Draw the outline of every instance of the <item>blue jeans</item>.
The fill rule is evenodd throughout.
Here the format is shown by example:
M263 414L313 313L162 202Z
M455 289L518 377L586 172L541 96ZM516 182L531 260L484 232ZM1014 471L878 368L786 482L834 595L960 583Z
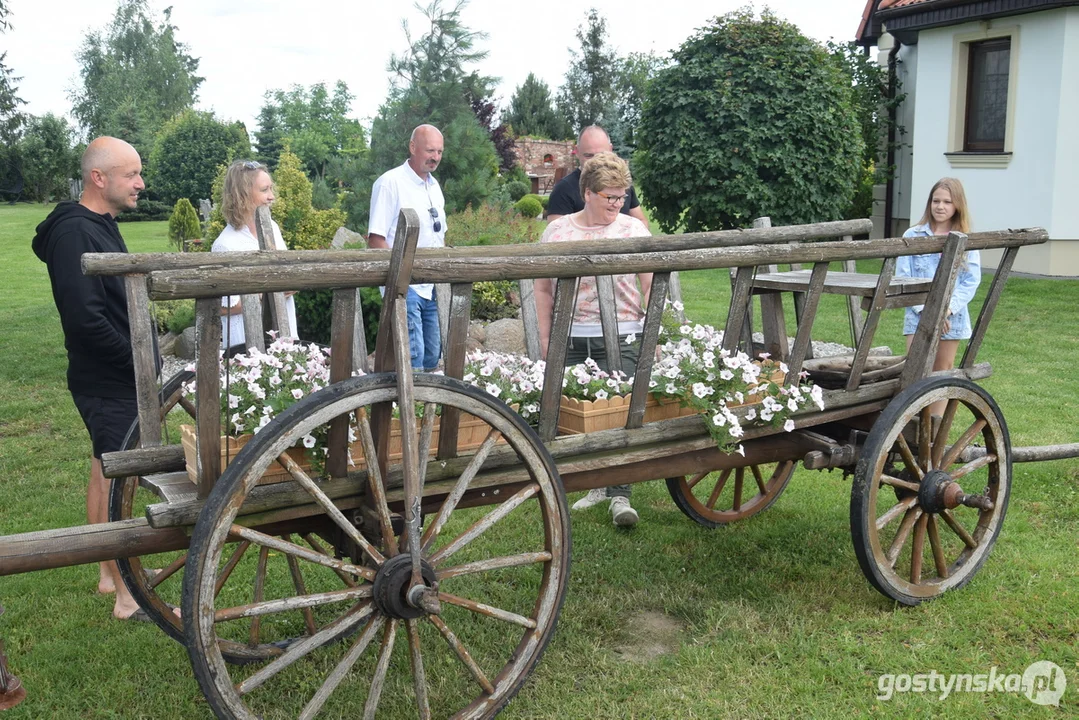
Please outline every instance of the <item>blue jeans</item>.
M441 342L437 303L434 295L430 300L422 298L410 287L406 297L407 316L412 369L419 371L433 371L437 367L441 353Z

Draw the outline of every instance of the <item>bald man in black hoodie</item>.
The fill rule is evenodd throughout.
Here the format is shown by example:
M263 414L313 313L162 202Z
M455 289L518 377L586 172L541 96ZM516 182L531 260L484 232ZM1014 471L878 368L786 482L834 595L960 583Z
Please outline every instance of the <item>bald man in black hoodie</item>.
M86 510L90 524L107 522L109 482L102 473L101 454L122 449L124 437L137 416L136 397L127 303L122 277L85 276L81 269L81 256L87 252L128 252L115 219L124 210L135 208L139 192L144 189L141 160L135 148L122 140L103 136L92 141L82 157L81 168L84 189L80 202L61 202L38 227L33 243L34 252L48 267L54 300L60 315L69 362L67 377L68 387L91 436L93 451ZM146 619L122 581L114 562L101 563L98 591L104 593L117 592L113 613L119 619Z

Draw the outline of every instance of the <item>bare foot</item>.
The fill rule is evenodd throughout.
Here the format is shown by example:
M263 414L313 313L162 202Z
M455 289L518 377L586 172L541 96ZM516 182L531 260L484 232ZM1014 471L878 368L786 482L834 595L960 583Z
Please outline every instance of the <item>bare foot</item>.
M100 594L111 594L116 592L115 584L111 577L102 576L99 580L97 591Z
M131 604L118 602L114 606L113 615L116 619L123 620L130 620L136 613L143 612L143 619L148 621L150 619L133 600ZM179 607L171 607L172 611L178 619L182 616Z

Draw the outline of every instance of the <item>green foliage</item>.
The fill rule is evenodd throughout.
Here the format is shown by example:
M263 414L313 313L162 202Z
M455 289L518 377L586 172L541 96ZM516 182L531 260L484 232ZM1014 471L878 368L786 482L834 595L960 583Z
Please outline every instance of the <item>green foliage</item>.
M159 333L163 333L165 330L178 335L195 324L195 301L191 299L183 300L157 301L151 304L151 316L155 322Z
M305 171L311 178L325 178L331 158L342 156L350 157L364 154L367 149L364 131L358 120L347 118L353 98L346 83L338 80L331 95L324 83L315 83L309 90L295 84L288 90L275 90L266 94L266 102L260 114L259 152L268 158L279 158L282 143L287 143L290 150L300 158Z
M516 296L518 292L517 282L506 280L501 281L481 282L474 282L471 309L471 317L476 320L480 320L489 322L506 318L512 318L517 316L517 308L510 296Z
M331 331L333 290L319 290L298 292L294 296L297 317L298 333L305 341L329 344ZM377 288L361 288L361 303L365 332L365 338L369 351L374 351L382 303L382 298Z
M337 203L337 197L333 190L323 177L316 177L312 183L312 205L317 209L322 210L334 208Z
M183 197L196 202L200 199L209 198L217 168L222 164L226 165L234 159L250 156L250 144L246 131L240 123L226 124L216 119L212 113L188 110L167 122L158 134L149 159L148 184L157 196L170 204Z
M272 170L276 169L280 154L284 147L284 138L280 123L278 107L268 104L263 106L258 117L259 128L256 132L255 159L266 165Z
M543 209L547 210L550 197L549 195L539 195L538 198L540 202Z
M135 209L126 210L116 218L117 222L131 222L164 221L170 218L172 210L168 204L160 201L144 198L140 198Z
M41 202L67 199L70 194L69 180L79 175L79 157L73 149L73 130L64 118L49 113L41 117L30 117L24 134L18 144L17 151L22 161L22 170L25 182L23 197Z
M513 128L514 133L519 136L532 136L560 140L570 137L573 133L565 118L555 111L552 93L546 83L530 72L524 82L518 86L502 119Z
M634 175L654 218L667 233L682 225L688 232L747 226L755 216L769 215L777 225L839 219L848 207L859 176L863 144L852 109L850 83L823 48L766 10L758 21L748 9L721 16L689 39L674 53L674 64L660 71L649 85L638 133Z
M281 154L277 170L274 175L276 199L271 208L272 217L279 225L287 247L294 250L307 249L325 249L329 246L337 229L345 224L346 218L345 213L338 209L316 210L312 204L312 185L302 170L300 158L287 150Z
M507 193L512 201L516 202L528 194L530 188L528 183L519 180L516 180L505 183L505 188Z
M221 208L223 195L223 187L227 166L223 164L218 167L211 188L211 197L213 208L205 226L202 245L198 249L205 251L210 251L213 242L225 228L226 222Z
M565 77L565 82L559 90L557 98L557 108L575 136L588 125L605 123L616 100L612 69L617 66L617 56L608 43L606 21L594 7L588 11L586 24L577 28L576 37L581 50L570 49L571 61Z
M187 198L180 198L175 204L172 215L169 219L168 237L177 250L182 250L185 240L201 237L201 227L196 210Z
M637 147L636 134L648 85L659 70L666 66L667 60L650 53L633 53L618 59L614 79L615 98L614 105L605 121L605 126L616 153L623 157L630 158Z
M162 22L157 24L146 0L120 0L107 31L89 31L76 57L80 66L77 86L69 93L73 103L72 114L88 137L111 134L132 143L144 158L148 157L156 134L166 121L194 104L203 78L197 75L199 60L189 55L187 46L176 41L176 27L171 24L171 8L164 9Z
M446 240L448 246L500 245L538 242L545 224L530 218L524 218L516 211L511 209L505 210L488 205L481 205L477 207L470 206L448 218Z
M535 218L543 211L543 206L538 196L529 194L523 197L514 205L515 209L523 216L527 218Z
M26 120L25 115L19 111L19 106L25 104L24 100L17 96L17 83L23 78L14 76L12 69L5 64L7 52L0 53L0 145L11 146L18 138L20 129Z

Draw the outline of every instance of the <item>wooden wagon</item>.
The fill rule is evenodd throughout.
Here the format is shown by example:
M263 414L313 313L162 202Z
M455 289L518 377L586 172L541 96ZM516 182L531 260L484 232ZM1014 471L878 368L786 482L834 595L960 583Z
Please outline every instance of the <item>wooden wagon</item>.
M975 360L1017 250L1047 239L1039 229L919 238L854 241L869 229L866 221L550 245L416 250L417 216L405 210L393 250L85 256L85 272L126 277L140 411L123 450L104 457L106 475L113 478L110 523L0 537L0 575L115 559L139 603L164 631L186 645L198 682L218 718L358 715L347 687L359 687L365 718L390 705L413 704L419 717L491 717L519 691L552 636L567 587L571 541L566 492L663 478L684 514L707 527L742 519L768 508L785 488L797 465L853 471L851 530L859 565L875 589L904 604L915 604L967 583L989 556L1007 510L1013 455L1004 418L991 396L974 382L991 371ZM807 368L835 388L824 392L824 408L798 411L793 432L746 423L744 455L719 452L699 415L645 422L649 378L673 272L709 268L733 269L723 348L753 347L747 307L760 294L765 348L789 364L788 383ZM331 383L277 416L237 452L222 438L219 297L242 294L248 345L262 345L263 296L274 324L284 315L282 291L332 289ZM577 278L597 276L608 357L617 357L612 274L653 272L638 367L623 426L579 435L557 436L561 388ZM554 311L538 425L535 430L498 399L462 381L473 282L520 280L525 325L535 328L534 278L556 278ZM931 373L940 327L965 250L1005 249L958 370ZM410 365L404 299L409 282L446 283L445 376L393 371ZM196 298L197 369L157 384L149 300ZM824 293L847 295L856 339L854 353L842 359L811 359L813 319ZM924 304L917 335L905 357L883 359L869 354L884 309ZM358 288L387 286L373 367L368 368ZM943 252L939 274L931 281L894 278L897 256ZM288 452L316 431L327 437L326 467L317 474ZM177 423L186 420L195 426L194 482L177 439ZM782 309L786 292L795 300L797 326L789 344ZM853 273L854 260L884 259L878 276ZM0 675L0 697L14 702L19 691L6 669ZM1076 454L1065 448L1027 453L1027 460ZM407 670L392 661L397 640L407 645ZM390 429L398 427L399 459L392 458ZM285 482L262 482L270 469L283 471ZM529 353L539 353L535 335L529 331ZM181 599L182 622L168 600ZM196 379L193 403L183 384ZM461 440L466 423L475 442Z

